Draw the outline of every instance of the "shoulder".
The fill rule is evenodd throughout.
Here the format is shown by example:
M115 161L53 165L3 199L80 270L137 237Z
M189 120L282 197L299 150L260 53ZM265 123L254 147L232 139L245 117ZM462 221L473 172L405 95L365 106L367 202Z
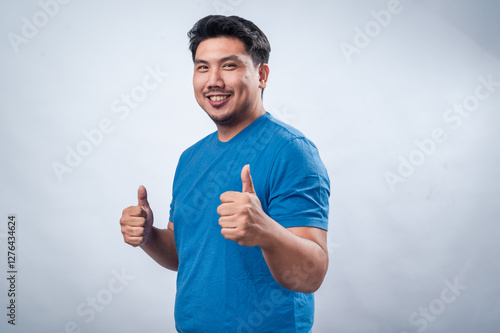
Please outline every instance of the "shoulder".
M268 114L268 119L266 119L266 130L272 138L275 143L277 149L276 154L278 155L293 155L298 154L297 157L304 154L309 155L312 153L317 153L317 146L300 131L292 126L281 121L275 118L270 114Z
M303 133L294 127L279 120L274 117L269 113L267 113L262 117L265 117L263 122L259 125L259 131L257 134L257 145L259 144L267 146L267 152L277 157L281 155L285 152L293 154L297 154L301 155L304 151L317 150L313 142L308 139Z
M276 139L280 139L286 142L295 139L299 138L300 139L305 138L305 135L300 131L292 126L281 121L272 116L272 114L268 113L265 115L267 116L265 124L268 128L272 129L272 132L276 135Z
M266 126L269 134L272 138L272 158L268 167L268 182L273 183L287 183L291 176L296 179L313 178L318 180L329 187L329 180L327 171L321 159L320 154L315 144L304 135L301 131L270 116Z

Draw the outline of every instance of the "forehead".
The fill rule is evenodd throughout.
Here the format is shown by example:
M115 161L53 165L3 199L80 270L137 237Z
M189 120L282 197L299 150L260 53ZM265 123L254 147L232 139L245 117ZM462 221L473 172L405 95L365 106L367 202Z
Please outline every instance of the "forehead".
M195 56L195 60L215 61L232 55L236 55L237 57L242 59L250 57L248 53L246 52L244 43L237 38L233 37L219 37L215 38L210 38L205 40L200 43L197 49Z

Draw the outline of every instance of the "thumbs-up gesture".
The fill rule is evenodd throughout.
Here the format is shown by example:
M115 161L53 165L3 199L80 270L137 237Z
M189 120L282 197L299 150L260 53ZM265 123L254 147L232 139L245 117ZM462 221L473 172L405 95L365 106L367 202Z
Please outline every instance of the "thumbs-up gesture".
M122 216L120 220L122 234L126 243L135 247L140 245L144 245L149 239L153 223L153 213L149 205L147 198L147 192L145 186L140 186L138 190L138 205L129 207L123 210Z
M226 239L232 240L244 246L261 246L266 238L262 236L268 231L269 224L267 220L271 218L263 212L260 201L257 196L254 188L249 165L245 165L241 170L242 192L230 191L222 193L220 197L221 203L217 209L217 213L221 216L219 219L219 224L222 228L221 233Z

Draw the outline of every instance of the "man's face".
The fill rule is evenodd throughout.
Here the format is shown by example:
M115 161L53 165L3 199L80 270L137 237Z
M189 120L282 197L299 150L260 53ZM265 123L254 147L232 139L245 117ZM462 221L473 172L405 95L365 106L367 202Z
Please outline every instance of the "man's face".
M228 126L238 124L258 109L261 104L261 89L265 87L268 76L263 77L262 65L255 68L251 56L246 52L244 43L237 38L227 37L219 37L205 40L199 44L195 56L193 82L195 96L198 103L217 125Z

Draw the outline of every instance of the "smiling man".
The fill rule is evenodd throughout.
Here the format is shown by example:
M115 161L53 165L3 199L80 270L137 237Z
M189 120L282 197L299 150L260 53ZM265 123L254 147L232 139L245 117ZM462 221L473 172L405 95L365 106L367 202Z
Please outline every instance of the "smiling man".
M175 175L168 227L164 229L153 228L153 214L147 199L146 189L142 186L138 189L138 205L124 209L120 223L125 242L133 246L139 246L159 264L169 269L178 271L175 310L176 329L180 332L310 332L314 319L314 293L322 283L328 268L327 235L330 190L329 179L316 147L301 132L277 120L264 109L262 98L268 79L270 45L264 33L250 21L234 16L208 16L197 22L188 34L194 64L193 85L196 100L216 125L217 130L190 147L181 155Z

